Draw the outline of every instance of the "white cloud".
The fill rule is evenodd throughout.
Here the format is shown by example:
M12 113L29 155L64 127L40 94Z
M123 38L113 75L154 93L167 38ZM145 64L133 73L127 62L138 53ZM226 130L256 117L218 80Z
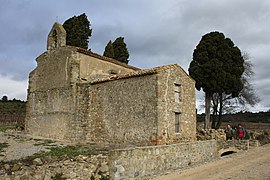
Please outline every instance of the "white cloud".
M113 40L120 36L124 36L130 53L130 64L142 68L150 68L156 66L172 63L179 63L186 71L192 58L193 51L203 35L211 31L217 30L223 32L225 36L231 38L236 45L243 51L247 52L252 58L255 73L254 82L254 86L262 100L261 105L255 108L262 108L267 107L270 103L269 89L270 75L269 71L270 65L269 57L270 41L268 37L270 33L269 25L270 23L270 0L264 0L257 1L251 0L204 0L200 1L194 0L139 0L135 1L123 0L116 0L112 1L98 0L87 1L83 0L60 0L56 1L50 0L44 1L18 1L2 0L0 8L0 23L5 25L1 27L0 40L0 81L1 79L0 95L4 93L10 96L19 97L25 99L27 86L26 80L30 71L35 67L35 58L46 50L46 42L47 34L53 24L56 20L62 23L67 19L85 12L92 25L93 31L89 46L95 52L102 54L106 45L109 40Z
M20 81L14 80L9 76L4 76L0 75L0 82L1 86L0 89L0 93L1 99L4 95L8 96L9 99L13 99L14 98L22 100L26 100L27 90L27 80L24 80Z
M248 107L247 110L251 112L258 112L265 111L263 112L270 110L270 106L268 106L268 107L263 105L259 103L260 104L255 105L257 106L252 107Z

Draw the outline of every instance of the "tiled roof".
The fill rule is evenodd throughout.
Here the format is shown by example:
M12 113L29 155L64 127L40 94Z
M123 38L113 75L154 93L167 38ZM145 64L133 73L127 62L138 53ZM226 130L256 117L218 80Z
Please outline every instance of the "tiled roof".
M153 68L152 69L157 72L163 71L169 69L179 67L177 68L181 67L177 64L170 64L168 65L160 66Z
M177 67L181 67L179 65L175 64L170 64L172 65L161 66L149 69L135 71L128 73L124 74L114 75L110 77L105 78L92 81L91 84L95 84L103 82L111 81L121 79L126 79L128 78L140 76L153 74L169 69Z
M106 61L112 63L125 67L131 69L136 70L134 71L140 70L139 68L132 66L126 64L121 62L114 59L103 56L102 56L98 54L82 48L76 47L75 47L77 51L77 52L82 53L86 55L88 55L92 57Z

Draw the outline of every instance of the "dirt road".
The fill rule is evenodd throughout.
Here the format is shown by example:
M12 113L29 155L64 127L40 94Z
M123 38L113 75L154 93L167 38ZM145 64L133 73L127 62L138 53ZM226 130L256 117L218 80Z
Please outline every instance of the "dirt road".
M250 150L247 152L243 152L224 157L209 163L205 164L192 168L180 171L175 172L167 175L156 178L155 180L270 180L270 144L269 144Z

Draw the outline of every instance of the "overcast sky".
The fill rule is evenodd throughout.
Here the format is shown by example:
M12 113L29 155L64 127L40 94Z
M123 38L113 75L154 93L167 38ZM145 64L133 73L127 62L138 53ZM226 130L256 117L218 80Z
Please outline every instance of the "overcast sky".
M151 0L45 0L0 0L0 63L0 96L6 95L11 99L15 98L25 100L26 96L28 77L29 72L34 69L36 65L35 58L46 50L47 36L55 21L62 23L72 16L86 13L93 29L89 44L89 48L95 53L103 54L104 48L109 40L113 41L120 36L124 36L130 55L130 65L136 66L140 68L148 68L168 64L177 63L187 71L192 58L193 51L203 35L212 31L219 31L232 40L243 52L247 52L254 67L255 76L253 82L256 91L262 100L258 106L249 110L254 111L264 111L270 109L270 70L270 61L269 57L270 49L270 0L264 0ZM201 92L196 99L201 98Z

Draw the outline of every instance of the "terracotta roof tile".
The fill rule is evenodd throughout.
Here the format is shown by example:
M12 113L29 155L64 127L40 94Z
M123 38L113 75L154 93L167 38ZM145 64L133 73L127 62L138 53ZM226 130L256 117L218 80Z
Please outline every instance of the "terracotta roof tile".
M95 84L103 82L111 81L121 79L126 79L128 78L140 76L154 74L159 72L162 71L173 68L177 67L181 67L180 66L176 64L172 64L170 65L162 66L149 69L134 71L129 73L123 74L115 75L105 78L92 81L91 84Z
M157 72L163 71L169 69L177 67L181 67L177 64L168 64L170 65L166 65L153 68L151 68Z

